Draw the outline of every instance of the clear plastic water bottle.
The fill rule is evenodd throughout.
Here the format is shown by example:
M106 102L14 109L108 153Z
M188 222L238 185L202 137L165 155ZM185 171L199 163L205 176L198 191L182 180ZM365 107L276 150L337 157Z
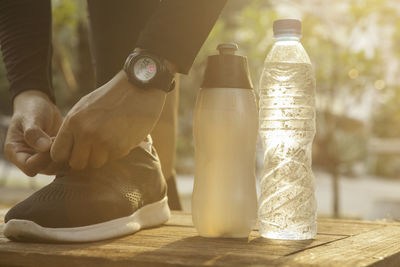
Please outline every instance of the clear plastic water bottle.
M257 214L257 203L255 169L256 146L258 127L258 115L255 97L249 75L246 57L235 54L238 46L232 42L218 45L219 54L209 56L202 86L197 97L194 116L193 127L195 150L195 176L192 200L192 217L194 225L201 236L208 237L225 237L240 238L247 237L255 225Z
M260 133L264 148L264 170L260 182L261 193L258 206L259 231L262 236L267 238L295 240L312 239L316 234L317 229L316 220L316 201L314 191L314 178L311 167L312 159L312 144L315 133L315 80L311 63L308 55L300 42L301 32L301 21L292 19L276 20L273 26L275 43L266 58L262 75L260 81L260 108L259 112L260 126Z

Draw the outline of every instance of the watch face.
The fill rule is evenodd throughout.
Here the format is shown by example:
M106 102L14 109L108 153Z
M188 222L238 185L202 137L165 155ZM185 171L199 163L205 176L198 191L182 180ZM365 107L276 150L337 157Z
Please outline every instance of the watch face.
M148 57L142 57L135 62L133 71L136 78L141 81L146 82L150 81L156 74L157 72L157 67L156 62L152 59Z

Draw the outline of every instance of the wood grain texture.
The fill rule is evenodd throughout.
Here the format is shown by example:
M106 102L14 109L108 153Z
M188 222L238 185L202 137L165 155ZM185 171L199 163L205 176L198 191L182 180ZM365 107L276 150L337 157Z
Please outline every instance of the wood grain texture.
M257 231L253 231L248 239L204 238L199 236L193 227L190 214L179 212L174 212L170 220L162 227L143 230L135 234L121 238L99 242L80 244L56 244L19 243L9 241L0 232L0 265L17 266L124 266L284 266L300 265L329 266L366 266L370 265L385 266L400 266L400 223L367 222L326 219L321 219L318 223L319 231L317 236L314 240L294 241L272 240L261 238ZM0 211L0 216L4 217L5 211Z
M333 242L308 250L298 253L290 258L290 262L302 265L311 264L309 265L340 266L400 266L400 225L387 225L385 226L344 239Z

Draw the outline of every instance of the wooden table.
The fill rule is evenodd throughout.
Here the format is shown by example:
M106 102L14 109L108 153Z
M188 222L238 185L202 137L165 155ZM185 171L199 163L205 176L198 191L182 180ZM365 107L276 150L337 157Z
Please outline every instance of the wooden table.
M242 266L368 266L400 266L400 223L370 222L350 220L318 219L318 234L315 240L296 241L269 240L260 237L257 231L253 231L248 239L227 239L223 238L213 239L199 237L192 225L190 213L174 212L172 218L162 227L144 230L126 237L94 243L74 244L57 244L20 243L8 241L0 231L0 266L90 266ZM0 211L0 224L3 226L4 210Z

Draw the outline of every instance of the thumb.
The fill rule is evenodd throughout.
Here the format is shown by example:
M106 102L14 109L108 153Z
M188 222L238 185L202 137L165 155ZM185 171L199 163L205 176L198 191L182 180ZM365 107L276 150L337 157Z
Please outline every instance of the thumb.
M26 143L34 149L39 152L46 152L50 150L52 142L50 137L40 128L37 126L32 126L28 128L27 128L24 133L24 139Z

